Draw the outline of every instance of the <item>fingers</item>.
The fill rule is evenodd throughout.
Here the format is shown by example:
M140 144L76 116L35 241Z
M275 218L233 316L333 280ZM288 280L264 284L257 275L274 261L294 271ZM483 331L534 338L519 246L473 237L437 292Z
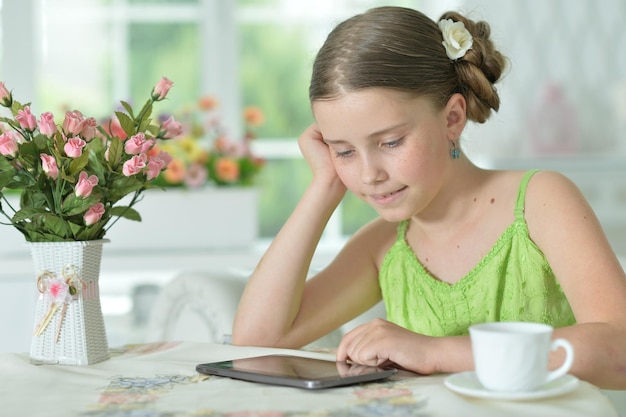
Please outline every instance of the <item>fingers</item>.
M301 150L304 153L307 147L311 140L311 139L316 140L323 143L323 137L316 123L314 123L309 126L305 130L298 139L298 143Z
M337 351L337 361L351 361L360 364L372 366L380 366L390 361L390 352L387 347L390 340L385 335L386 331L385 328L389 323L383 320L377 320L357 327L345 335L340 344Z
M331 151L329 147L325 142L321 132L316 124L312 124L301 134L298 140L298 144L303 155L313 173L314 179L321 181L325 183L336 184L341 182L336 171L331 155ZM342 187L340 191L345 193L345 187Z

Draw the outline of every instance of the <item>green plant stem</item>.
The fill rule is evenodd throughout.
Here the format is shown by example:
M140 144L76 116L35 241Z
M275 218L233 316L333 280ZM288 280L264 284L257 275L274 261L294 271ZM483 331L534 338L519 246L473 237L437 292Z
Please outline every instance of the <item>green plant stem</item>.
M12 218L8 213L3 210L5 209L0 208L0 213L10 222L8 223L0 222L1 225L15 225L12 220ZM6 204L13 212L14 213L16 212L15 208L12 206L4 194L5 193L0 193L0 195L2 199Z
M9 220L9 223L1 222L0 223L0 224L5 225L13 225L13 221L12 223L11 218L4 210L0 209L0 213Z
M6 204L14 213L16 212L15 208L14 208L6 197L4 193L0 193L0 196L1 198ZM2 212L6 217L10 219L7 214L6 214L2 208L0 208L0 212Z
M150 104L145 105L141 110L138 116L134 119L135 125L137 127L139 126L149 108L151 108L156 101L154 98L150 97Z
M142 189L135 191L131 200L127 207L129 207L127 209L123 211L121 215L117 216L113 219L111 221L109 225L104 228L105 232L106 233L125 213L128 209L133 207L137 202L141 201L139 198L144 190L143 187Z

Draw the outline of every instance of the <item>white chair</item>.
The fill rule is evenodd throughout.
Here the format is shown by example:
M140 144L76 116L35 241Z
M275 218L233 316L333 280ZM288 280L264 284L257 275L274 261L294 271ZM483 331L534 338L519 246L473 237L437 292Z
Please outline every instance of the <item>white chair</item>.
M229 338L235 313L245 284L245 278L232 273L222 272L190 271L180 274L162 288L153 305L146 335L147 341L176 340L222 343Z
M247 280L245 275L224 271L213 272L207 271L188 271L180 274L162 288L153 305L146 332L146 341L177 340L222 343L229 342L233 322L241 295ZM377 317L386 317L382 302L369 311L338 329L310 344L309 347L330 348L338 345L344 333L355 326Z

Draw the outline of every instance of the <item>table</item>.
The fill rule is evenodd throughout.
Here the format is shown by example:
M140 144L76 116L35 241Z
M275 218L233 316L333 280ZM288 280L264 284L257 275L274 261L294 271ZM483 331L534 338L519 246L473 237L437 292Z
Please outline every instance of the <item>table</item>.
M196 363L240 358L263 354L286 353L325 359L335 358L330 352L298 351L189 342L159 342L150 344L130 345L111 350L111 360L88 366L30 365L27 353L0 353L0 414L4 416L54 417L82 416L86 417L183 416L243 417L396 416L478 416L482 417L499 416L617 416L616 410L595 386L581 381L576 390L562 396L536 401L499 401L474 399L451 392L443 384L446 375L425 376L403 373L386 381L311 392L294 388L264 385L213 376L209 377L194 372Z

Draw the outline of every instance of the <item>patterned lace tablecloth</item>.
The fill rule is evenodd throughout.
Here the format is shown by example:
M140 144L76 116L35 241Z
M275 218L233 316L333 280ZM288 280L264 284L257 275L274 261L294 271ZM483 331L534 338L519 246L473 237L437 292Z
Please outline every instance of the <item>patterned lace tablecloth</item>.
M27 354L0 354L0 416L54 417L82 416L86 417L187 416L239 417L404 416L478 416L482 417L499 416L617 416L615 409L595 386L582 381L574 391L557 397L533 401L498 401L469 398L449 391L443 384L444 375L426 377L403 373L387 381L311 392L295 388L272 386L201 375L195 371L195 365L204 362L227 360L272 353L288 353L333 360L330 353L257 348L186 342L162 342L113 348L111 360L88 366L31 365Z

